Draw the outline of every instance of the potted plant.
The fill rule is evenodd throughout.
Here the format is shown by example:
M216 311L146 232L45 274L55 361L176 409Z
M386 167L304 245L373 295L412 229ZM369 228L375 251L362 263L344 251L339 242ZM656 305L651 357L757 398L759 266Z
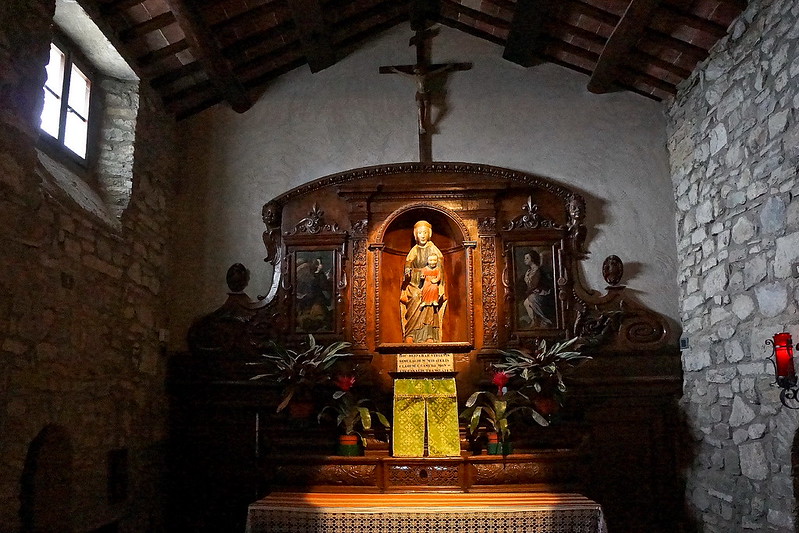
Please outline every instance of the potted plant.
M293 405L291 401L304 396L306 406L310 403L310 410L304 415L309 417L313 410L313 405L310 399L310 392L313 388L330 380L331 367L340 359L352 355L344 351L351 345L347 342L336 342L327 346L317 344L313 335L309 335L309 345L306 350L299 352L281 346L274 342L270 343L271 350L261 355L266 361L249 364L264 365L270 367L269 371L249 378L253 380L266 379L283 385L281 400L275 412L280 412L288 406Z
M489 430L487 452L507 454L511 451L509 418L514 415L520 416L525 415L541 426L549 426L549 417L559 406L566 389L561 372L566 367L588 357L570 349L577 342L577 338L555 344L548 348L544 339L533 352L514 349L503 351L501 361L492 365L494 370L492 382L497 388L497 393L482 390L471 394L460 417L468 421L468 430L473 436L482 422ZM515 385L509 390L508 384Z
M498 388L496 393L483 390L477 391L470 396L460 417L468 421L468 430L473 436L482 422L488 427L488 444L487 449L489 454L501 454L505 455L511 452L509 417L518 412L527 411L537 422L547 425L547 420L531 408L529 397L517 390L508 391L507 387L510 377L506 372L499 371L494 373L491 381Z
M326 418L334 418L337 425L341 430L338 447L338 455L361 455L361 447L366 445L363 435L357 429L367 430L372 428L373 415L380 424L386 428L390 427L388 420L383 414L371 407L372 401L365 398L358 399L352 390L357 378L352 375L340 375L333 381L339 389L332 394L333 403L324 407L317 416L320 423Z
M502 360L492 365L495 370L505 372L519 390L524 391L529 398L537 413L546 417L557 412L562 404L566 388L562 374L564 370L575 367L580 361L591 358L575 349L580 338L576 337L563 342L557 342L548 346L546 340L541 340L533 351L514 349L502 351ZM540 425L540 420L534 417Z

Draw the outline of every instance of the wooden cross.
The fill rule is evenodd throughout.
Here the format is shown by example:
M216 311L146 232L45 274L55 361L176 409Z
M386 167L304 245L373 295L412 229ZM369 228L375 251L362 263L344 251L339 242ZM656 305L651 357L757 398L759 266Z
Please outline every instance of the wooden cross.
M472 68L472 63L453 63L431 64L431 50L432 38L438 33L438 29L426 27L416 31L414 36L409 40L409 46L416 46L416 65L406 65L381 66L378 71L383 74L399 74L413 79L416 84L416 100L418 111L418 126L420 162L427 163L432 162L432 126L430 118L431 100L431 89L429 83L432 78L450 72L468 70Z

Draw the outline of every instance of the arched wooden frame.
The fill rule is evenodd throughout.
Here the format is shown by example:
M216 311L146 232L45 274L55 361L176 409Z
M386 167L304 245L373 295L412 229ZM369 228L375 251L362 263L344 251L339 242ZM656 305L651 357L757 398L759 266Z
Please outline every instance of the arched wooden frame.
M369 248L373 253L374 304L375 310L375 344L379 352L401 353L414 352L463 352L470 351L475 345L473 262L473 251L476 245L462 219L453 211L435 203L419 202L404 206L390 214L379 229L376 242L370 243ZM426 220L433 225L433 241L441 250L445 258L445 279L447 284L448 306L443 327L443 342L431 344L412 344L402 342L399 308L399 293L406 254L413 245L413 225L419 220Z

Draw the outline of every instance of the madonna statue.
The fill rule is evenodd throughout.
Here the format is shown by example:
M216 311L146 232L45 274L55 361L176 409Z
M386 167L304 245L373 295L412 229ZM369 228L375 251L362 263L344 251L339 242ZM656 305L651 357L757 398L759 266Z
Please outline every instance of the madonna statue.
M441 325L446 306L445 281L443 274L444 261L443 254L431 240L433 228L429 222L421 220L414 225L413 232L416 243L407 254L400 296L403 338L406 343L442 342Z

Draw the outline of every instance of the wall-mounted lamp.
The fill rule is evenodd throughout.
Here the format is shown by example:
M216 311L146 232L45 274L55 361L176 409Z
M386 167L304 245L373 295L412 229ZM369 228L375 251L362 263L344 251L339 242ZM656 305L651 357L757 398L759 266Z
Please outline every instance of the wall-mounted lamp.
M786 332L774 334L773 339L766 340L766 344L773 347L776 382L781 389L780 398L783 405L792 409L799 409L799 399L796 398L799 394L799 387L797 387L797 377L794 366L793 355L793 344L791 334Z

